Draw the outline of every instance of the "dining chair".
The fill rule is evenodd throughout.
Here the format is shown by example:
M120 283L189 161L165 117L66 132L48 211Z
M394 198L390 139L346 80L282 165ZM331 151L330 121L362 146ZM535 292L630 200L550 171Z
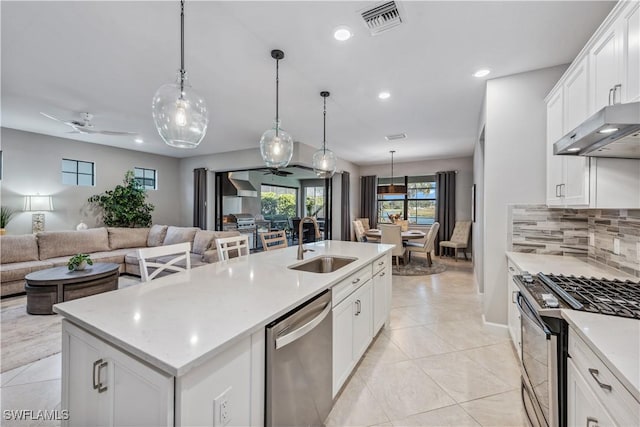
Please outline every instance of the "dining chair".
M262 246L265 251L269 251L277 249L284 248L288 247L288 242L286 234L284 230L277 230L275 231L261 232L260 235Z
M139 262L139 266L141 277L141 282L149 282L158 276L162 271L167 270L174 272L183 272L191 269L191 259L190 257L191 243L189 242L170 245L143 248L137 249L137 255Z
M457 263L458 255L458 250L463 249L464 256L466 261L467 257L466 250L468 243L471 227L471 221L456 221L450 240L446 241L441 241L439 244L439 256L441 256L443 247L450 248L454 248L454 258Z
M368 242L373 242L377 243L381 242L379 237L374 237L368 236L367 237L366 232L370 230L370 222L369 218L356 218L356 221L360 221L362 224L366 238Z
M379 227L381 231L381 244L392 244L396 246L392 251L392 258L395 258L396 262L396 265L399 265L399 258L402 257L403 258L403 262L406 261L406 249L403 245L401 233L401 225L380 224Z
M235 236L224 238L219 238L215 240L218 253L218 258L220 261L229 260L231 251L236 251L238 257L245 255L249 255L249 244L247 235L243 235L239 236Z
M355 238L357 242L366 242L369 240L368 239L365 233L365 230L361 221L359 220L354 220L352 222L355 235Z
M407 248L409 256L409 261L411 258L411 253L414 252L422 253L426 253L427 257L427 264L430 268L432 265L432 259L431 254L434 249L435 239L438 233L440 226L439 222L434 222L429 230L425 239L424 243L410 242L407 243Z

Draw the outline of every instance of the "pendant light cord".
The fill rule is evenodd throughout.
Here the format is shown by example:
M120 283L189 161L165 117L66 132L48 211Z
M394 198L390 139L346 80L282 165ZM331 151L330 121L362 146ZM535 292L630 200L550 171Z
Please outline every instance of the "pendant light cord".
M324 101L323 118L323 154L326 154L326 97L324 97Z
M180 80L180 87L181 93L180 98L182 98L182 94L184 90L184 84L186 72L184 62L184 4L184 0L181 0L181 57Z
M276 136L278 136L279 128L279 59L276 59Z

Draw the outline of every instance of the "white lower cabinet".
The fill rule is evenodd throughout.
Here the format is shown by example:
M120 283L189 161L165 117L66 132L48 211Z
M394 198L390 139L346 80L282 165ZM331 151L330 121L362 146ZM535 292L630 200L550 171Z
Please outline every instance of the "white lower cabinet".
M521 353L522 349L521 344L521 316L517 306L517 299L518 289L512 277L515 275L521 274L521 272L512 261L508 261L508 270L507 274L508 290L508 326L509 332L512 342L518 353L519 359L521 359Z
M373 336L377 333L387 321L389 315L390 305L391 284L392 280L391 274L385 268L373 275Z
M578 370L570 358L567 363L567 418L568 426L574 427L598 427L615 426L616 424L596 397L584 378Z
M62 408L69 409L69 420L63 421L63 426L150 426L173 425L174 393L174 378L145 365L123 352L64 320L63 324L62 397Z
M372 320L373 316L372 295L372 282L369 280L341 302L333 308L333 397L337 394L371 341L372 337Z

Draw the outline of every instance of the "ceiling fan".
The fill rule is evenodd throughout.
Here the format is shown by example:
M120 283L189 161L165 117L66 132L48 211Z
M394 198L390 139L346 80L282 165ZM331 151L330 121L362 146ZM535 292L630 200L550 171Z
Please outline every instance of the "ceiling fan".
M261 170L265 170L267 171L263 174L266 175L271 174L276 176L285 177L289 175L291 175L294 173L285 170L281 170L277 168L267 168Z
M40 114L48 118L64 124L72 128L73 130L67 133L91 134L89 135L96 134L115 136L138 135L134 132L103 130L96 130L91 122L93 115L87 112L80 113L80 120L73 119L71 120L63 120L42 112Z

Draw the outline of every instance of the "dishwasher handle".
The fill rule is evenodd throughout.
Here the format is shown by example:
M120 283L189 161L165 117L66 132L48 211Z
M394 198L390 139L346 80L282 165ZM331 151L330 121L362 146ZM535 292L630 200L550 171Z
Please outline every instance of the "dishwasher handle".
M279 349L295 341L303 336L312 330L325 319L328 314L330 313L332 304L330 300L326 305L321 313L317 316L302 326L283 336L279 337L275 340L275 348Z

